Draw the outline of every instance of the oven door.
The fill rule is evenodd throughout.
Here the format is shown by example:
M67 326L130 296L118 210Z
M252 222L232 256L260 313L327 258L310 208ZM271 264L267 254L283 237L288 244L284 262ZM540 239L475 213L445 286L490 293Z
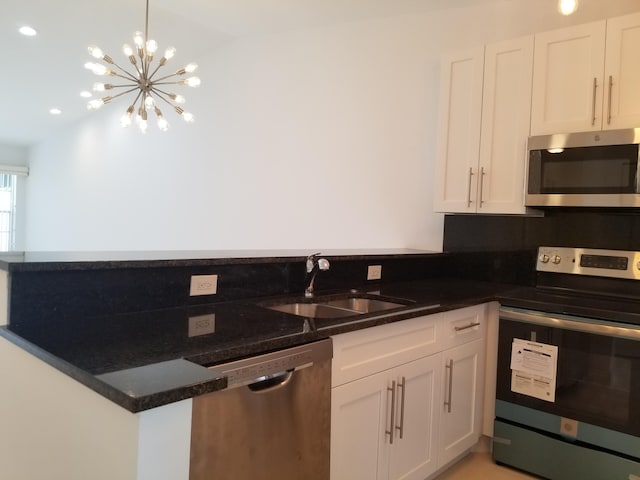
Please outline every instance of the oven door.
M497 384L497 400L510 404L552 414L556 416L601 427L605 429L640 437L640 327L602 322L575 317L502 307L500 313ZM515 339L524 340L557 347L557 363L555 393L554 401L543 400L527 394L512 392L512 349Z

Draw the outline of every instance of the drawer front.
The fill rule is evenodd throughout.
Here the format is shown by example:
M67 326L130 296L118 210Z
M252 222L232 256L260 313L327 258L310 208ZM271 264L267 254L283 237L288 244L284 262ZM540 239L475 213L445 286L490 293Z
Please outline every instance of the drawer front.
M442 348L446 349L460 345L481 338L485 337L487 326L486 304L482 304L457 310L453 310L445 313L442 322Z
M343 334L332 337L334 353L332 364L332 387L358 379L437 352L441 350L440 329L441 314L434 314Z

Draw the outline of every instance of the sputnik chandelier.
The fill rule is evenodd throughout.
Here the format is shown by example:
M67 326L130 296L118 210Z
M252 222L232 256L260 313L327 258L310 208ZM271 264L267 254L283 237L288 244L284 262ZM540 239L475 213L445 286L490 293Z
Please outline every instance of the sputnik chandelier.
M121 118L121 125L125 127L131 124L135 111L135 119L141 131L146 132L148 127L147 120L149 111L156 115L158 128L166 132L169 125L157 104L159 100L167 104L173 109L187 122L194 122L194 116L179 106L185 102L184 96L165 91L168 85L184 85L197 88L200 84L200 79L194 76L177 79L196 70L197 64L191 63L171 74L156 77L157 72L175 55L175 48L169 47L154 67L152 63L158 47L156 41L148 39L149 0L146 0L145 32L134 33L134 48L126 44L122 48L133 68L133 72L129 72L114 62L112 58L95 45L87 47L93 57L106 62L108 66L98 63L89 62L84 65L96 75L119 77L124 82L120 84L104 83L94 83L93 90L97 92L119 89L126 89L114 95L92 100L88 104L88 110L95 110L117 98L135 92L135 98Z

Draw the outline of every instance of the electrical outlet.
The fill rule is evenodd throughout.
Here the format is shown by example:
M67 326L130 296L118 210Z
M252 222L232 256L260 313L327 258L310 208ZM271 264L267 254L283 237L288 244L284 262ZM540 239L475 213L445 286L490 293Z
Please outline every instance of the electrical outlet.
M212 295L217 293L217 275L192 275L190 285L190 296L208 295Z
M213 333L215 332L215 314L207 314L204 315L189 317L188 336L191 337Z
M367 280L380 280L382 275L382 266L380 265L369 265L368 267L367 276Z

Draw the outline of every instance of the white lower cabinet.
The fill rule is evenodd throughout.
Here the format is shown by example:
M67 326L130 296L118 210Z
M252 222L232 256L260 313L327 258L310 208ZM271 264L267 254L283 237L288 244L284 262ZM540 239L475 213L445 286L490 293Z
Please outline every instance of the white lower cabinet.
M485 304L335 336L332 388L331 456L331 480L424 480L474 445L480 436L484 370L484 336L486 329ZM412 352L415 358L409 358L406 352Z
M482 401L484 373L484 339L480 339L451 349L443 353L443 363L442 367L445 372L443 380L444 392L443 409L440 418L440 436L438 456L440 465L445 465L463 453L477 443L482 421Z
M440 378L440 355L432 355L390 370L379 373L333 388L332 395L332 446L331 479L363 480L386 479L422 480L436 470L435 446L434 442L437 413L437 395Z

